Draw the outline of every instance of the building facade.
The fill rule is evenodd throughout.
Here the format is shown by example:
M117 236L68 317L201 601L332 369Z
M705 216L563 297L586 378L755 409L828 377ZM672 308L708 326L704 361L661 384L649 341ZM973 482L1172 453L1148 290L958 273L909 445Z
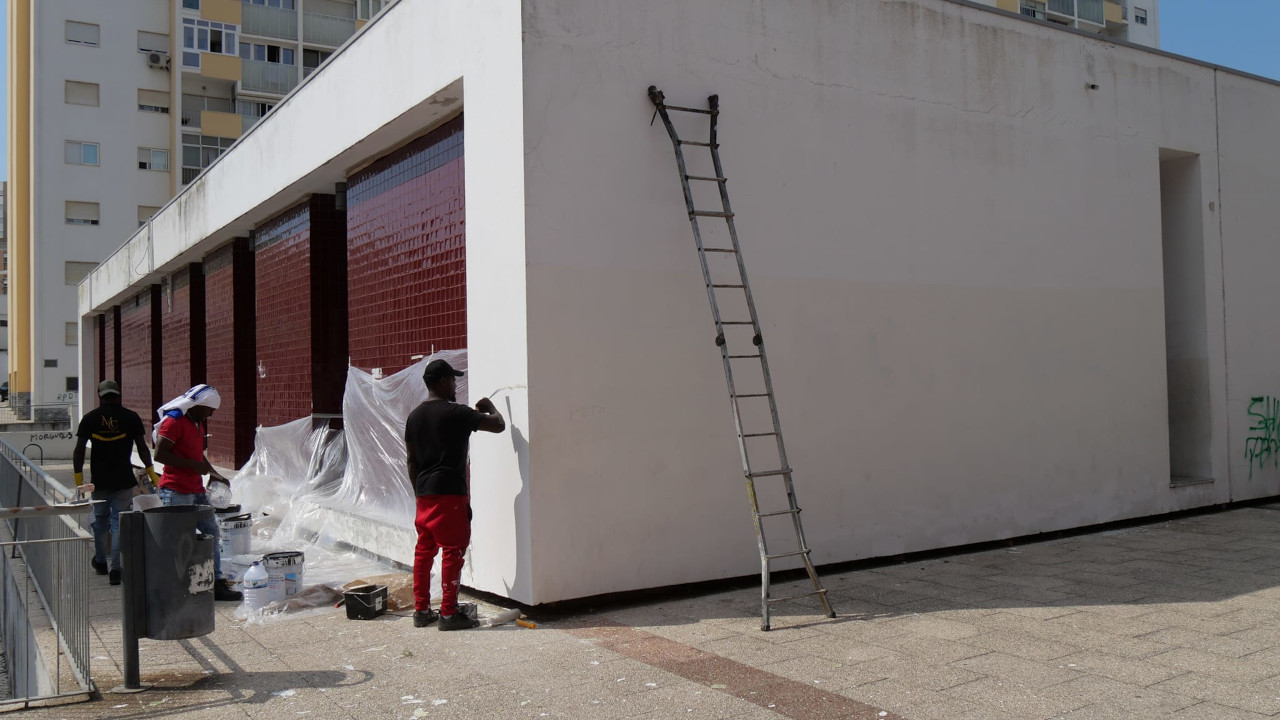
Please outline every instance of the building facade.
M814 560L824 564L1024 536L1279 494L1280 324L1261 297L1280 258L1272 199L1280 192L1279 83L950 0L767 4L724 0L525 0L491 4L401 0L308 79L79 285L82 348L84 374L119 372L121 339L152 348L149 363L183 365L153 350L193 341L202 323L165 324L168 293L195 264L203 264L206 362L234 375L236 418L250 405L277 418L332 412L335 363L392 370L445 343L466 344L471 388L501 388L508 433L475 435L471 447L473 542L466 583L529 604L755 573L759 566L714 329L668 136L652 119L646 88L656 84L671 102L698 107L718 93L720 146ZM412 517L365 518L377 543L377 527L411 528ZM681 133L705 141L705 116L691 116ZM197 290L172 301L198 316ZM405 478L365 477L369 493ZM212 441L253 428L233 419ZM711 174L690 145L691 173Z
M16 0L9 4L10 87L10 176L14 190L8 230L11 241L13 294L8 313L13 321L7 339L14 361L7 372L16 406L62 404L81 389L77 366L79 340L74 288L87 273L192 180L391 0L46 0ZM155 407L155 396L128 398L139 407Z
M1152 48L1160 48L1159 31L1159 0L974 0L976 2L1028 17L1098 34L1102 36Z

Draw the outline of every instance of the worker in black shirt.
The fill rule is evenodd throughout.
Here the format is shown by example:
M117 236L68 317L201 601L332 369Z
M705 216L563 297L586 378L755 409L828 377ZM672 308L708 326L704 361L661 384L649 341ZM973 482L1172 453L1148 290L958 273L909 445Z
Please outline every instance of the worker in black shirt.
M94 520L92 526L95 543L95 552L91 564L99 575L108 574L107 539L110 532L109 581L111 585L120 585L121 559L119 547L119 513L130 510L136 482L131 459L135 446L143 466L151 476L153 482L157 481L150 452L144 440L143 426L139 416L121 405L120 385L112 380L105 380L98 385L100 406L87 413L78 425L76 445L73 454L74 481L81 492L92 492ZM83 473L86 445L92 441L91 464L91 484L84 484Z
M467 463L470 434L478 430L499 433L506 429L506 421L487 397L478 401L474 410L456 402L456 378L463 375L441 358L427 364L423 377L430 396L408 416L405 433L409 478L417 495L415 524L418 534L414 565L415 627L425 627L440 618L438 629L444 631L472 628L479 624L477 620L458 610L457 596L465 552L470 540L469 489L467 483ZM442 596L438 615L430 606L430 576L437 550L441 551Z

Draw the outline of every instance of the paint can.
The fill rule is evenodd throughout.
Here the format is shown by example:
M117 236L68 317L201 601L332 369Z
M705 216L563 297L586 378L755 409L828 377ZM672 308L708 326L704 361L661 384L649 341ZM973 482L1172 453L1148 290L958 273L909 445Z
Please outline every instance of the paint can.
M263 563L268 570L272 602L279 602L300 593L303 583L305 559L303 553L298 551L281 552L269 553L263 556Z
M219 551L223 559L239 555L246 555L250 553L252 520L251 514L246 513L239 515L217 514L217 521L219 532Z

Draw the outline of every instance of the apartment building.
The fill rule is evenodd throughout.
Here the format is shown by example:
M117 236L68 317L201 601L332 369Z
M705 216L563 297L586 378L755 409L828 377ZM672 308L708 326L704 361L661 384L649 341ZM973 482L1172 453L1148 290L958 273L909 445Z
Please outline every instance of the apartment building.
M79 391L75 284L191 181L363 25L395 0L11 0L9 7L9 176L13 181L7 235L12 238L8 342L13 362L7 370L15 407L64 403ZM144 345L125 349L123 362L149 351Z
M1159 0L976 0L980 3L1025 16L1078 29L1135 44L1155 48L1159 48Z

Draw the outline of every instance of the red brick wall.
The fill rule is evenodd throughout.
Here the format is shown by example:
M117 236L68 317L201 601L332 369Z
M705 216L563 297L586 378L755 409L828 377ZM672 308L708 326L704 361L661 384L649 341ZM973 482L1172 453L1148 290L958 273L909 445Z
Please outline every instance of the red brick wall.
M155 417L155 409L160 405L153 402L152 349L152 289L148 288L137 295L124 301L121 306L120 323L122 401L125 406L135 411L142 417L147 435L151 433L151 424Z
M88 393L96 393L96 384L107 378L107 355L109 351L107 345L107 336L108 316L100 313L95 319L94 346L95 370L95 377L93 381L87 383L81 390L82 396L86 401L94 396Z
M413 355L429 353L430 349L461 349L466 347L466 297L463 120L461 116L349 178L347 222L348 236L348 320L351 363L359 368L381 368L389 374L409 366Z
M239 468L247 461L252 451L256 424L256 367L254 327L254 298L253 253L247 239L239 239L209 254L203 263L205 299L206 382L218 389L222 398L221 407L210 420L208 456L214 464Z
M170 276L166 296L161 308L163 369L162 376L162 394L166 401L186 392L192 386L191 379L191 293L190 270L184 269Z
M312 410L311 281L309 206L305 203L287 211L258 229L255 241L255 260L257 391L257 418L259 424L267 426L277 425L310 415Z

